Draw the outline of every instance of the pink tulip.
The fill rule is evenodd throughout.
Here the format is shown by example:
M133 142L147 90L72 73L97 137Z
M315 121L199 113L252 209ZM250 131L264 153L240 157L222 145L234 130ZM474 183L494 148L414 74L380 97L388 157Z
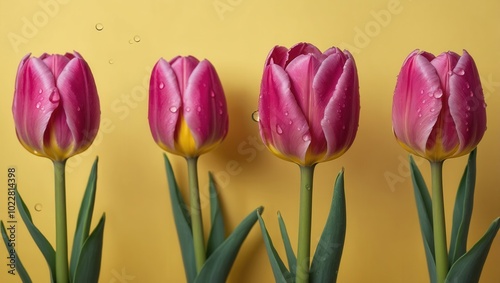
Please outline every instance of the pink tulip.
M74 54L56 55L43 54L38 58L28 55L23 58L18 68L16 82L13 105L13 113L16 131L19 140L26 149L36 155L46 157L54 161L62 161L87 149L92 143L98 131L100 120L100 111L99 100L95 83L90 68L80 54L74 51Z
M464 50L461 57L453 52L445 52L436 57L428 52L416 50L409 55L405 61L399 75L393 98L393 112L392 117L394 134L401 145L410 152L423 157L431 161L442 161L448 158L461 156L470 153L480 141L486 129L486 106L477 69L472 57Z
M222 86L215 69L208 60L199 61L192 56L184 57L177 56L169 62L162 58L156 64L153 69L150 82L149 111L148 117L151 131L154 139L159 146L169 152L186 157L196 157L215 148L226 137L228 129L228 115L225 97Z
M305 43L300 43L288 49L279 45L272 49L266 61L261 87L261 93L259 101L259 117L260 135L266 146L278 157L306 166L334 159L342 155L353 143L358 127L360 107L359 87L355 62L351 54L347 51L342 51L334 47L329 49L322 53L315 46Z

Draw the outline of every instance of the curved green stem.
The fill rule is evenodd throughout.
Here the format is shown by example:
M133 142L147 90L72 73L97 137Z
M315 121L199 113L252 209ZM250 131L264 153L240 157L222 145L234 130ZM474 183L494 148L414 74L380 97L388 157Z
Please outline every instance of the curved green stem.
M197 163L198 157L194 157L190 158L187 158L188 170L188 176L190 192L190 211L192 223L192 227L193 241L195 256L196 266L197 273L199 273L205 261L206 257L204 241L204 237L203 226L200 202L199 191L198 177L197 168Z
M56 282L61 283L69 282L68 259L67 229L66 210L65 176L65 168L66 160L62 161L54 161L55 185L55 197L56 231L56 258L55 262L56 270Z
M301 181L300 188L300 197L299 220L298 250L297 255L297 264L296 283L309 283L310 255L311 230L312 208L313 177L314 169L314 165L310 166L300 166Z
M435 256L437 276L437 283L444 283L449 268L447 247L445 217L444 208L443 189L442 174L443 160L438 162L431 162L432 192L432 202L433 224L434 240Z

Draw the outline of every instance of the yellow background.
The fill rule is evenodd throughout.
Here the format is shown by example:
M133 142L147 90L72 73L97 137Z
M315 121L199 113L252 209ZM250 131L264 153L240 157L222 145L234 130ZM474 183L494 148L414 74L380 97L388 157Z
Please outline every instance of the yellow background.
M94 157L99 156L99 179L94 221L105 211L107 216L100 282L185 282L184 273L168 195L161 149L152 141L147 120L147 93L150 70L158 59L190 54L211 61L217 69L227 96L231 130L222 146L200 158L199 166L204 212L207 217L206 171L212 170L217 177L228 230L232 230L247 214L260 205L265 206L264 219L279 252L284 256L276 216L278 210L285 218L293 244L297 242L298 186L298 167L272 156L260 143L257 124L251 120L251 113L256 110L263 64L270 49L277 44L287 46L303 41L315 44L322 50L334 46L350 49L356 59L359 75L362 108L358 135L351 149L342 158L316 166L314 193L313 246L318 242L330 203L335 175L345 166L348 227L338 282L429 282L407 161L408 154L396 143L391 130L391 104L396 78L403 61L412 50L419 48L436 54L450 50L460 53L463 48L471 52L479 69L488 106L488 129L479 147L477 188L469 241L470 245L478 240L494 218L500 216L500 27L498 20L500 2L391 0L363 1L266 1L234 0L170 1L66 0L12 1L0 0L0 130L1 134L0 163L0 218L5 220L7 215L7 167L17 167L19 187L38 227L54 242L53 178L50 160L30 155L16 140L11 110L15 76L19 61L25 54L60 53L75 50L81 53L91 66L100 94L102 117L100 132L92 147L86 152L68 161L67 186L69 233L72 237L80 200ZM243 246L230 275L229 282L272 282L273 278L259 228L255 226ZM49 282L48 272L43 258L30 238L23 224L19 221L17 233L18 251L35 282ZM466 157L445 161L444 177L446 213L449 232L456 187L466 162ZM496 238L484 268L481 283L499 283L500 239ZM7 274L7 254L2 244L0 248L0 282L19 282L18 278ZM180 183L185 188L186 169L184 159L170 156ZM429 179L428 163L418 159L423 174ZM102 31L96 30L96 24L102 24ZM256 146L249 142L259 140Z

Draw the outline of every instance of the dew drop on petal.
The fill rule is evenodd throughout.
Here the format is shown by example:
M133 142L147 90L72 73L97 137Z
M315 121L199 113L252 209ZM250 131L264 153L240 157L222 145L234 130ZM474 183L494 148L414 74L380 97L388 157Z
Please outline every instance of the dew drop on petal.
M102 23L98 23L95 25L95 29L98 31L102 31L104 27Z
M185 108L186 112L190 112L191 110L191 108L189 107L187 107Z
M197 108L197 112L201 112L202 108L201 110L201 106L198 106Z
M283 130L280 125L276 125L276 131L279 135L283 134Z
M448 71L448 75L450 76L454 73L451 71L452 70Z
M37 102L36 104L36 108L39 109L40 109L41 105L41 102Z
M251 116L252 120L255 122L259 122L259 114L258 110L257 110L253 112Z
M213 92L212 91L210 95L213 99L215 97L215 93Z
M76 107L78 108L76 109L78 112L82 110L81 109L80 107Z
M455 73L460 76L463 76L465 74L465 70L463 69L457 69Z
M57 90L53 90L49 97L49 100L54 103L55 103L59 102L60 98L60 96Z
M284 115L287 116L289 115L289 112L285 112Z
M310 141L311 140L311 136L308 134L304 134L302 138L304 142Z
M466 88L469 89L470 87L469 83L466 82Z
M293 121L291 120L289 120L289 125L292 125L293 123Z
M172 113L176 113L178 110L178 108L174 106L170 107L169 109Z
M165 85L162 81L159 85L159 89L164 89Z
M419 113L418 116L419 118L422 117L422 113Z
M436 98L441 98L443 94L443 91L440 89L439 89L437 90L433 93L433 96Z
M424 90L422 89L420 92L420 94L424 94Z
M41 94L43 93L43 90L41 89L39 89L38 93Z
M467 111L470 111L472 109L470 108L472 107L468 106L466 107Z
M473 91L470 91L469 95L470 97L474 97L474 95Z
M219 111L219 115L223 115L224 112L221 108Z
M422 104L425 104L426 102L426 100L424 98L422 101Z
M435 110L435 108L432 108L431 107L430 112L434 112Z

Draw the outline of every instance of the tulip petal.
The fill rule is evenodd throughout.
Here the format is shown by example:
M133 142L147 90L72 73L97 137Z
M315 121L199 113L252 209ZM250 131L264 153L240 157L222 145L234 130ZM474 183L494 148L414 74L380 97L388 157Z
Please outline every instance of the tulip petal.
M58 107L59 103L54 103L49 100L49 94L55 87L55 80L49 68L39 59L34 57L30 58L28 54L21 62L18 71L16 81L16 87L13 105L13 114L16 127L16 132L20 141L27 150L39 155L43 150L43 137L53 111Z
M209 150L221 142L227 133L228 121L227 105L221 83L213 66L208 60L202 60L191 74L183 98L183 114L187 124L192 133L200 154Z
M304 163L306 154L311 141L308 137L309 133L309 127L306 119L295 99L294 95L291 90L291 82L286 72L279 65L271 64L265 68L262 81L261 90L261 94L259 102L259 118L260 134L264 142L273 153L286 160L289 160L300 164Z
M393 109L392 116L394 133L400 143L404 144L406 149L421 156L425 156L427 142L430 135L437 120L442 107L442 103L440 99L435 97L435 94L442 93L439 77L435 69L429 61L433 56L427 53L422 53L417 50L412 53L405 61L399 75L396 86L393 99Z
M63 70L69 62L70 60L69 56L65 56L57 54L52 55L44 54L44 56L40 58L51 71L56 81Z
M198 59L192 56L182 57L183 56L178 56L169 61L169 63L175 74L179 88L181 96L184 96L184 93L187 88L189 81L190 76L199 63Z
M72 139L75 147L79 149L75 154L86 150L90 145L97 134L100 121L100 105L96 85L89 66L78 53L77 57L70 60L62 71L57 79L57 87L61 96L62 108L64 112L65 123L69 129L71 136L67 136L63 131L58 132L58 140L61 144L61 147L65 148L64 144L68 144ZM68 139L72 136L71 140L63 142L63 139ZM61 121L61 128L64 121Z
M461 155L469 153L474 148L481 139L486 129L486 106L479 76L477 68L471 56L464 50L463 54L458 61L453 71L454 75L450 76L450 89L449 106L451 115L456 126L456 130L460 143L460 147L457 152Z
M289 63L294 60L301 55L311 55L320 61L322 61L325 57L319 49L313 45L308 43L299 43L291 47L288 53L288 63Z
M454 76L452 70L459 58L458 54L451 52L445 52L434 58L431 62L440 78L442 93L442 95L438 97L442 102L442 107L437 121L427 143L428 155L432 155L434 159L442 159L453 154L457 150L457 146L459 142L455 125L455 123L450 113L450 109L448 101L451 95L450 88L450 78Z
M150 88L148 117L152 135L155 141L163 148L170 151L175 150L175 128L179 119L179 115L182 104L181 95L175 72L167 61L162 58L156 64L153 69L150 81Z
M275 64L280 66L284 69L288 59L288 50L286 47L280 46L275 46L270 52L266 60L265 66L269 65L270 64Z
M325 155L328 159L323 161L334 159L346 152L354 141L357 132L359 121L360 105L359 84L355 62L351 54L347 52L341 55L337 53L327 58L323 64L331 61L336 64L342 63L343 68L337 67L336 69L341 72L332 76L331 80L335 82L334 88L328 90L333 92L324 112L324 117L321 121L321 126L324 132L327 145L327 151ZM321 67L318 76L322 73ZM339 62L337 58L343 58ZM347 60L343 57L347 55ZM330 67L326 69L334 69Z

